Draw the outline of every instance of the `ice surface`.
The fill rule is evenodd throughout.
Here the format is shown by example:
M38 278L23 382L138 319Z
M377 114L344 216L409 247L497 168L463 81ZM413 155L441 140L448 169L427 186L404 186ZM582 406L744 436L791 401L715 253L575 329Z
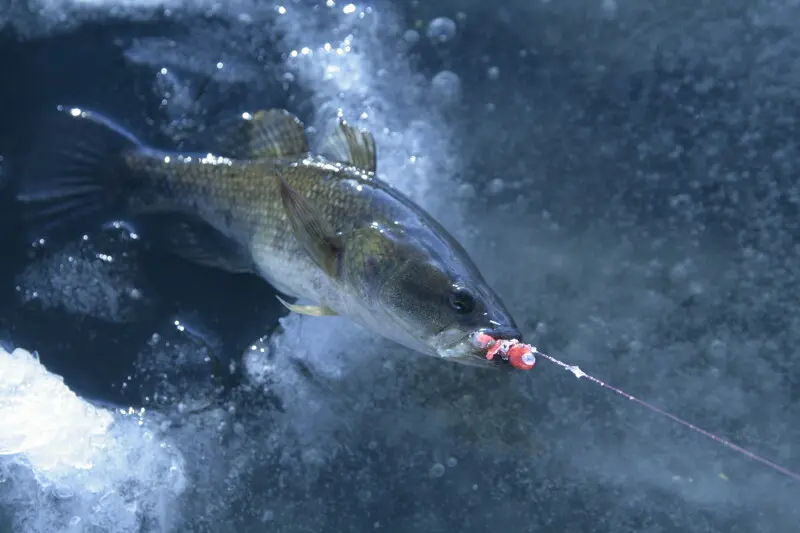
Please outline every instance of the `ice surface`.
M157 2L39 2L43 9L15 13L7 20L26 35L48 33L96 17L144 18L164 5L173 21L208 13L228 21L232 29L199 22L183 37L139 39L126 50L128 59L153 68L154 86L174 120L191 107L183 73L213 73L220 84L248 83L248 103L286 101L304 111L317 136L339 112L376 133L379 170L457 231L519 320L528 341L605 381L797 470L800 434L796 355L800 337L795 298L800 282L793 230L782 210L797 169L795 110L798 7L770 1L738 5L660 2L519 2L506 5L477 1L420 2L403 14L379 2L347 9L339 2ZM186 417L171 427L190 479L181 511L171 515L190 531L310 531L387 529L393 531L582 530L634 532L791 532L798 522L798 487L731 452L541 361L533 374L502 376L446 365L369 336L344 319L289 316L275 337L254 342L243 358L248 384L226 403ZM32 467L7 477L28 491L8 505L31 531L47 533L60 508L47 506L41 522L32 522L33 496L40 489ZM410 59L432 43L421 36L438 16L456 21L455 34L436 46L428 62ZM187 347L157 343L151 362L166 375ZM73 486L75 506L94 502L79 476ZM159 486L160 476L134 469L141 487ZM88 522L111 514L102 512L72 513ZM261 394L277 396L282 409L271 409ZM139 513L149 519L161 516L150 503ZM292 95L265 91L272 81ZM191 391L171 389L192 406ZM134 432L123 458L142 440ZM266 50L277 51L281 61L273 65Z
M11 475L0 491L0 501L13 504L13 531L21 532L88 530L94 528L124 532L140 531L143 524L153 521L160 531L173 526L172 507L186 486L182 455L167 442L158 437L144 412L128 410L114 412L96 407L77 396L65 386L61 378L48 372L35 355L19 348L10 353L0 350L0 474ZM41 499L55 498L57 505L41 505Z
M119 227L110 227L86 236L59 249L51 250L40 260L32 263L17 276L16 292L20 300L28 307L36 306L40 309L56 308L114 323L131 322L141 317L153 304L146 287L146 283L139 272L138 253L127 244L136 240L136 234Z

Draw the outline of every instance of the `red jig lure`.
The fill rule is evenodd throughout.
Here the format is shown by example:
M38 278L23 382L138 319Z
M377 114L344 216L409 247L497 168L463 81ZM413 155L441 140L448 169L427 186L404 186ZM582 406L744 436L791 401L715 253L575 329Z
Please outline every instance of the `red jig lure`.
M487 360L493 360L497 355L506 360L514 367L521 370L530 370L536 365L536 358L534 354L536 348L529 345L521 343L517 339L505 340L498 340L485 333L478 333L475 337L475 344L482 349L486 349L487 351L485 356Z

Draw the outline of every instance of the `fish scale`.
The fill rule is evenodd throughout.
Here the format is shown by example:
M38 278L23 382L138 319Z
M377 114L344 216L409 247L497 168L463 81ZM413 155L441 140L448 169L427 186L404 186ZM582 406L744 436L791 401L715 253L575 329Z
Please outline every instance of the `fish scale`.
M325 287L320 270L297 241L292 231L280 194L279 172L289 184L312 203L337 232L344 233L375 222L390 224L396 228L419 228L413 221L417 215L389 185L352 167L307 157L294 161L237 160L208 154L178 155L150 150L138 150L126 155L126 162L138 183L153 192L142 194L151 198L159 194L158 204L142 205L141 211L160 209L168 211L182 210L201 217L229 238L250 249L259 272L271 283L290 296L319 300L322 295L312 291ZM402 223L411 216L411 223Z

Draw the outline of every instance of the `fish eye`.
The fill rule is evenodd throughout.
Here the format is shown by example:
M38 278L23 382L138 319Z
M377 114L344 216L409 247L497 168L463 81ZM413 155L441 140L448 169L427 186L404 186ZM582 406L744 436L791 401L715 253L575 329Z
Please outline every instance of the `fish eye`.
M450 305L458 314L469 314L474 311L476 304L474 296L467 290L460 288L452 291L450 295Z

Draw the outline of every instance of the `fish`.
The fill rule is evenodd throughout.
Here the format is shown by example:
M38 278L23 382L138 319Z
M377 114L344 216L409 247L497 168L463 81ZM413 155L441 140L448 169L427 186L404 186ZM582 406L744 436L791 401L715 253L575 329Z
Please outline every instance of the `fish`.
M169 151L146 143L112 119L94 110L58 105L19 170L17 197L31 234L45 240L74 237L114 218L174 216L178 219L157 227L158 238L169 243L169 251L195 263L235 273L257 275L275 288L288 311L318 317L342 315L372 332L417 352L464 365L483 367L503 366L503 357L490 361L474 339L480 332L497 339L521 339L521 332L499 295L491 288L467 251L433 216L378 175L376 142L368 130L353 127L341 117L312 154L303 122L289 111L276 108L241 114L217 127L213 153Z

